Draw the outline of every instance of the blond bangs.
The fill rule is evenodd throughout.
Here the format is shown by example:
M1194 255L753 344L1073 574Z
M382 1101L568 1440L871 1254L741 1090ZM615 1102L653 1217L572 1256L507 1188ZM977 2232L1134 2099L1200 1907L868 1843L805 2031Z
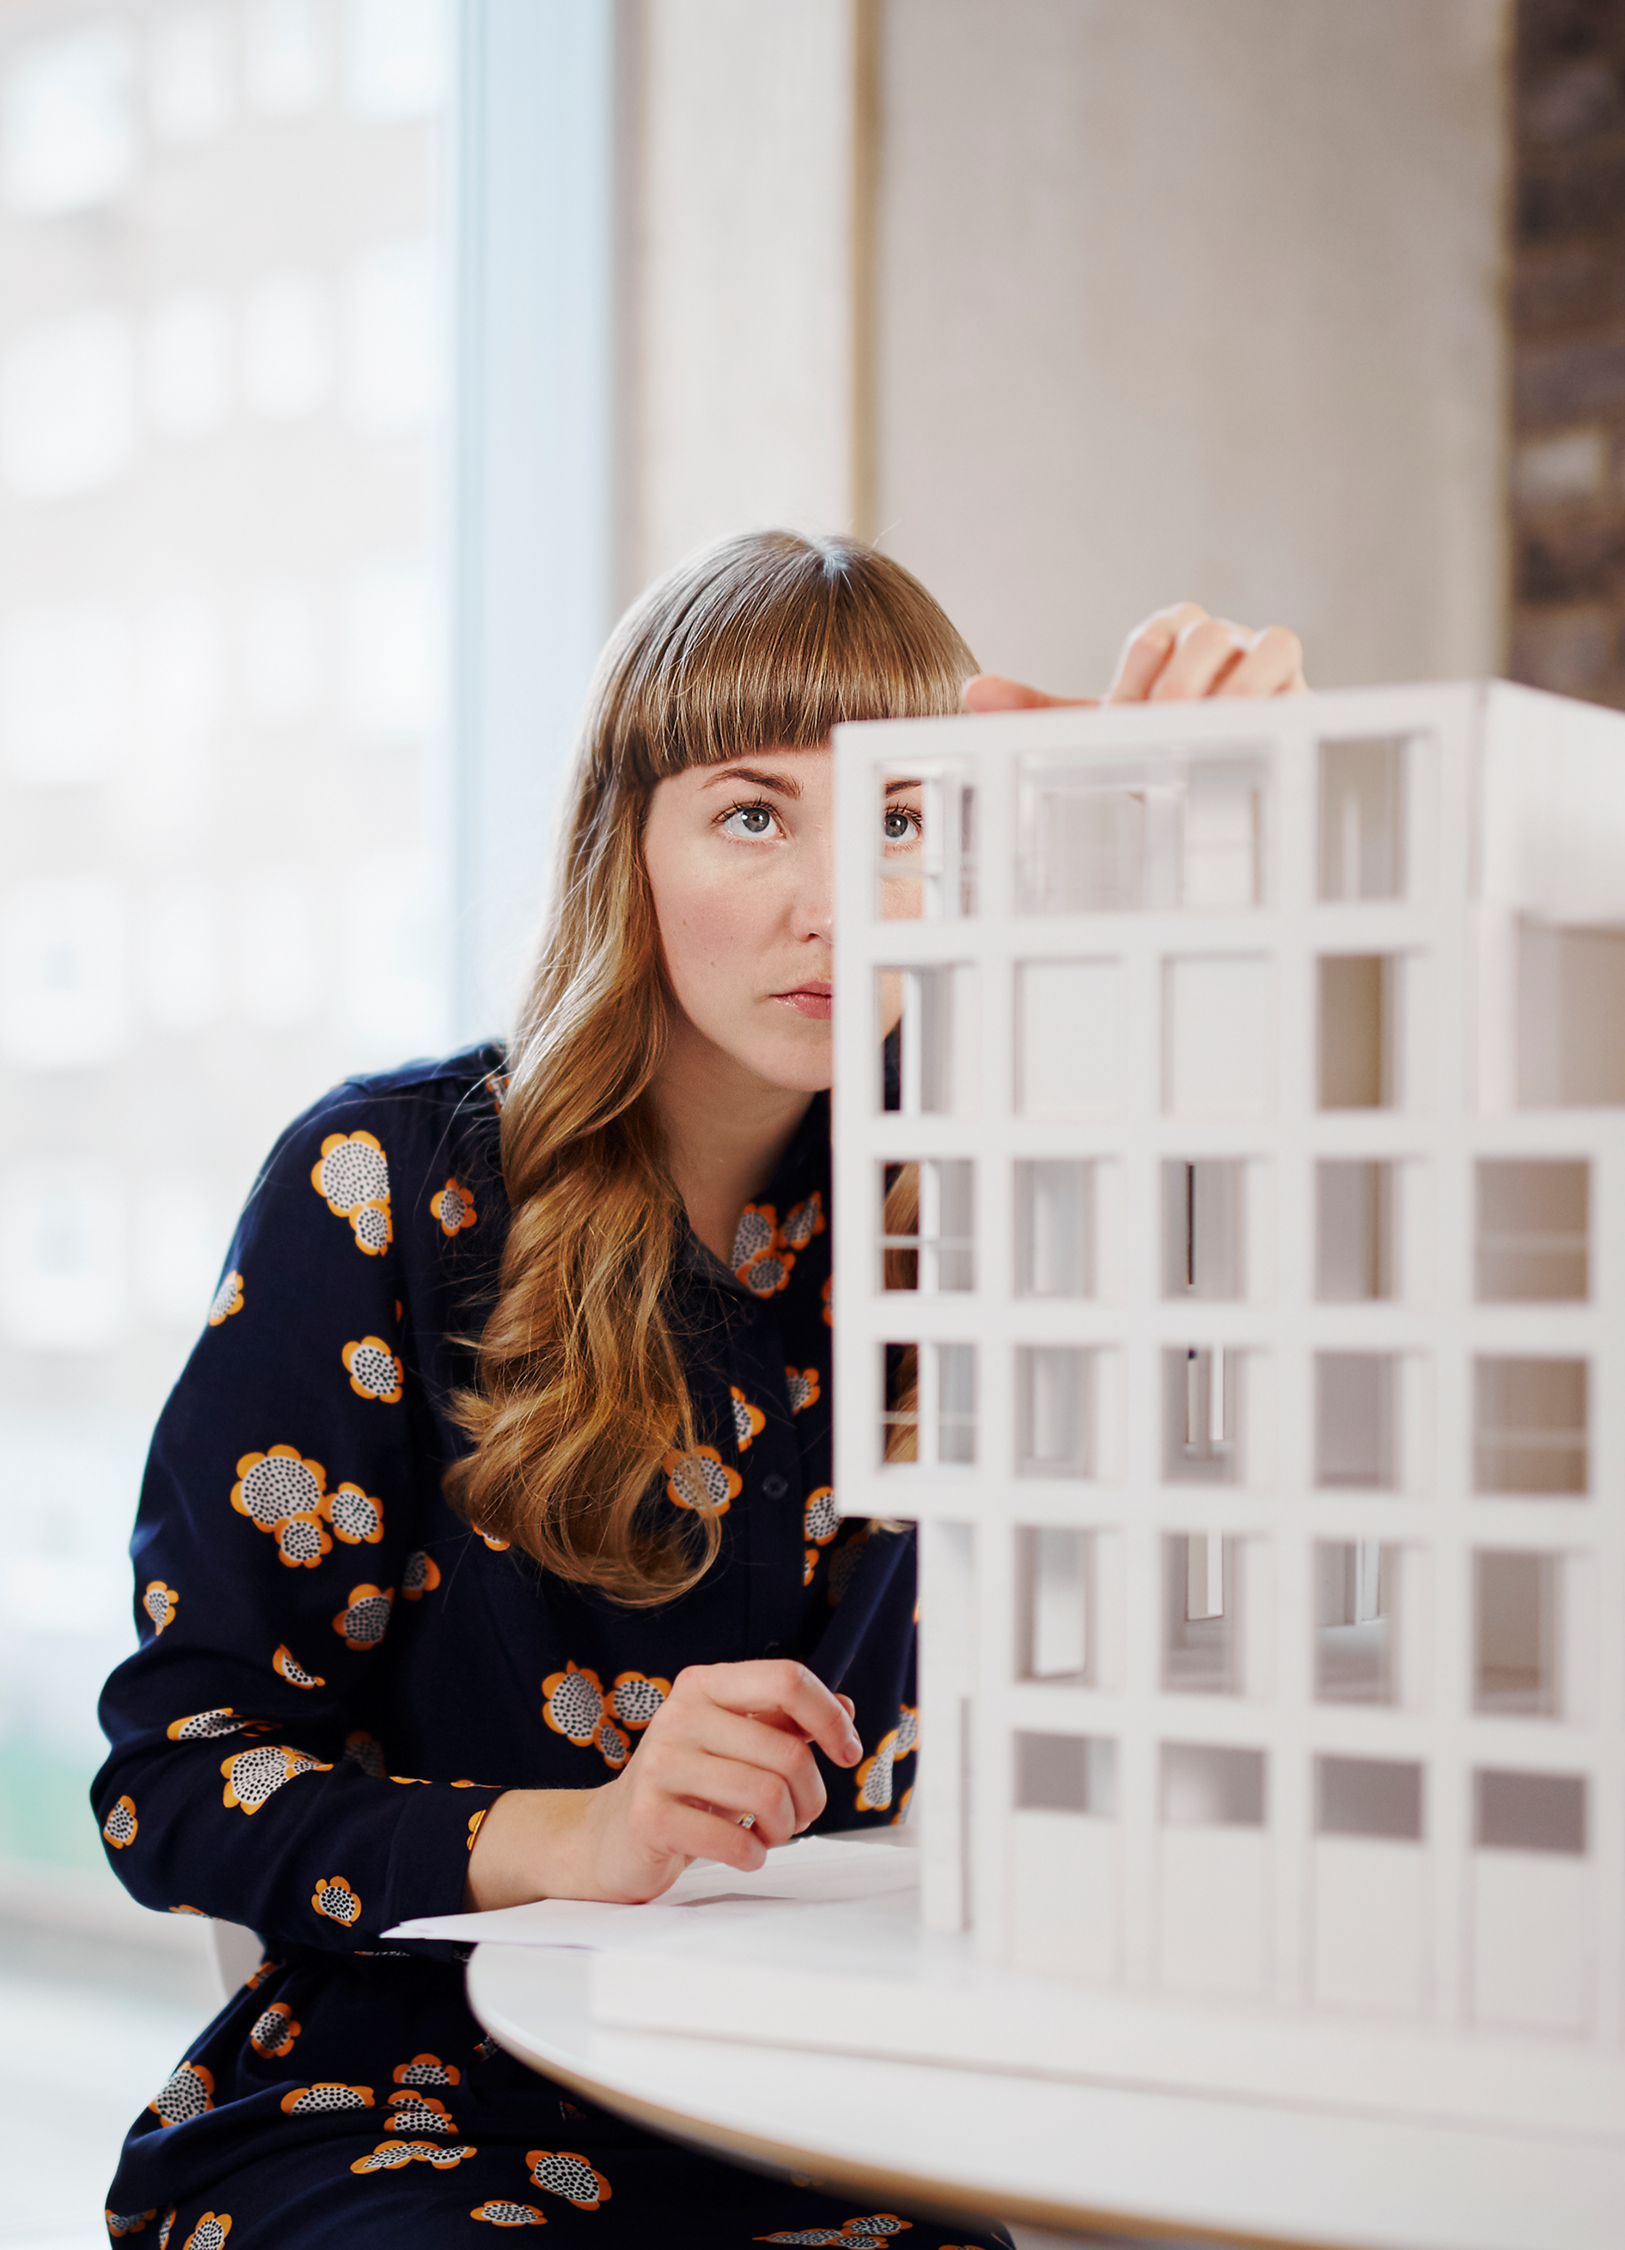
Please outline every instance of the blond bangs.
M977 669L970 651L933 598L904 567L855 542L774 532L731 540L678 569L629 613L606 654L605 671L619 674L603 751L624 779L649 790L669 775L767 747L804 748L821 745L840 722L952 713L959 708L964 681Z

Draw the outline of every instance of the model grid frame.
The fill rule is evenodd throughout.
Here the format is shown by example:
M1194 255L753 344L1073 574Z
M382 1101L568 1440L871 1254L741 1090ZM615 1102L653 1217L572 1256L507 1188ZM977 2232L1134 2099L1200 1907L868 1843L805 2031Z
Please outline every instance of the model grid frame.
M1625 716L1496 683L1341 691L1285 700L1051 710L837 730L836 1488L842 1513L920 1523L922 1839L926 1928L971 1931L986 1963L1073 1981L1033 2030L1077 2055L1091 2022L1124 2075L1625 2129ZM878 846L886 782L924 785L923 873L906 889Z

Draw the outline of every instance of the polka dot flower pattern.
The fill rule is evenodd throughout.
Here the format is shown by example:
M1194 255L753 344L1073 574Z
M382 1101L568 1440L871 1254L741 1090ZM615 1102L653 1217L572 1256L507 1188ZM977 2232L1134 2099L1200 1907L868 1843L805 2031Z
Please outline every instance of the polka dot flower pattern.
M381 1141L364 1129L350 1134L331 1134L324 1139L319 1160L310 1172L311 1183L334 1216L349 1220L357 1246L368 1255L380 1255L393 1241L388 1160Z
M383 1404L398 1404L403 1396L404 1378L403 1364L382 1338L369 1335L343 1345L341 1360L350 1381L350 1388L357 1396Z
M674 1450L665 1457L664 1469L667 1480L667 1497L677 1506L699 1514L722 1515L743 1488L739 1473L723 1463L716 1447L701 1445L687 1451Z
M477 1215L471 1191L454 1177L448 1177L444 1185L430 1200L430 1211L445 1236L452 1237L476 1225Z
M610 2199L612 2191L608 2180L582 2156L569 2151L554 2152L537 2149L527 2152L526 2160L533 2185L585 2210L594 2210Z

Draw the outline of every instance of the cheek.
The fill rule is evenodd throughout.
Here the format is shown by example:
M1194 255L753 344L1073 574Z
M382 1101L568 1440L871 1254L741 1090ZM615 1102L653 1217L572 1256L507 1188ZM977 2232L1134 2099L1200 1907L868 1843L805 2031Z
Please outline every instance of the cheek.
M725 879L713 870L686 869L678 865L650 871L656 911L669 978L679 999L689 1010L708 993L721 994L752 976L761 954L765 934L761 909L748 885Z

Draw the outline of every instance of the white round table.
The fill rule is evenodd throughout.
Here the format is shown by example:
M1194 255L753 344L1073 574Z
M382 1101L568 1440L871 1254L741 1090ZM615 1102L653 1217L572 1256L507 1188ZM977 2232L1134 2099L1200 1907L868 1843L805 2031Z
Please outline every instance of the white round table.
M929 2212L970 2225L995 2219L1065 2233L1136 2234L1324 2250L1618 2250L1625 2241L1625 2148L1584 2137L1540 2136L1271 2105L800 2047L782 2024L766 2028L762 2040L709 2035L702 2021L683 2033L602 2022L593 2013L594 1964L608 1955L481 1944L468 1967L469 2000L478 2019L515 2056L605 2108L707 2152L799 2175L858 2198L857 2209ZM614 1956L624 2005L629 1955Z

